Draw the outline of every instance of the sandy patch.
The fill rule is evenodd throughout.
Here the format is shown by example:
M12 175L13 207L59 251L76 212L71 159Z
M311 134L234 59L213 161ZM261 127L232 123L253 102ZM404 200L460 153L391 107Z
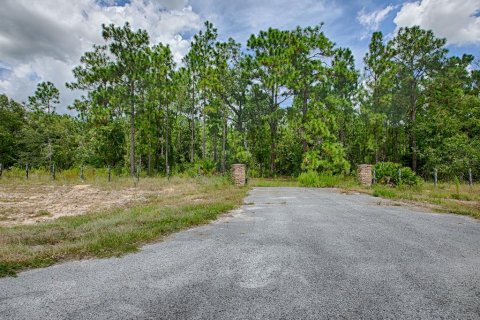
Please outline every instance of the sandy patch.
M170 193L174 191L172 187L154 191L152 190L142 190L138 188L127 188L119 190L107 190L94 186L86 184L79 185L36 185L14 186L0 186L0 226L6 226L20 224L28 224L57 218L63 216L79 215L128 205L137 202L146 201L149 196L153 196L164 193Z

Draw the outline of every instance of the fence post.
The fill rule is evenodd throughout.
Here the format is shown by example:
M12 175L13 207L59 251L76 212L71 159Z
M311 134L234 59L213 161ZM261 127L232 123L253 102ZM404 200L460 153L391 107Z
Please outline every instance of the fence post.
M55 164L56 163L52 163L52 177L54 181L56 178L56 174L55 169L56 171Z
M111 182L111 167L112 166L108 165L108 182Z
M26 176L27 181L29 178L29 166L27 161L25 168Z
M434 170L434 187L436 190L437 186L437 176L438 172L436 168Z
M373 178L372 180L373 184L376 184L376 173L375 166L372 171Z
M137 166L137 182L139 182L140 174L140 170L141 162L139 162Z
M80 178L83 182L84 180L84 176L83 163L80 168Z
M0 163L0 179L2 177L3 171L3 165L4 164Z
M471 188L473 185L473 181L472 172L471 168L469 168L469 184Z
M402 180L401 182L402 178L401 173L401 168L398 169L398 174L399 184L401 184Z

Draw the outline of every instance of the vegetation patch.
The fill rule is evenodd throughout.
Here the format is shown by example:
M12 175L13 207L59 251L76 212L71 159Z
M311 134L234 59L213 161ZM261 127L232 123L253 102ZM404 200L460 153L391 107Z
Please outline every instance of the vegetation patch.
M443 183L435 187L433 183L424 183L420 186L416 186L412 187L408 186L395 187L382 185L374 185L371 190L373 190L372 195L384 198L402 200L423 206L427 206L433 210L441 212L467 215L476 218L480 218L480 186L469 186L464 184L460 185L453 183ZM369 192L368 189L363 189L362 192Z
M337 175L324 174L320 174L315 171L306 171L308 172L301 173L298 178L299 185L305 187L318 187L322 188L327 187L336 187L345 188L352 187L357 185L353 177L349 176Z
M212 177L193 179L176 179L170 184L178 190L174 193L160 194L156 197L152 197L146 202L125 208L118 208L90 214L63 217L50 221L28 225L19 225L11 227L0 227L0 276L14 275L19 271L31 268L44 267L65 260L92 257L109 257L137 251L142 244L158 240L171 233L192 226L202 224L214 219L220 214L228 211L241 204L248 189L233 186L224 178ZM158 187L168 186L169 182L159 178ZM155 181L149 181L145 188L155 186ZM195 199L202 199L202 201L192 201Z
M417 185L421 183L421 179L408 167L403 167L399 164L390 162L378 162L373 168L375 171L375 175L377 182L381 184L392 185L404 185L413 186Z

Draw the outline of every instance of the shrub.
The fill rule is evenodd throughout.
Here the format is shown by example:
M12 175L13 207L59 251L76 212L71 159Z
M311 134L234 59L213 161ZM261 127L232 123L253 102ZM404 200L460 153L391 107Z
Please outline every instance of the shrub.
M378 183L382 184L391 185L407 185L412 186L420 184L420 179L411 169L407 167L403 167L399 164L390 162L380 162L374 166L376 178Z
M343 176L337 176L326 174L319 174L315 171L310 171L299 174L298 181L300 186L307 187L317 187L321 188L328 187L338 187L341 183L344 178Z
M307 187L317 187L318 181L319 180L318 173L314 171L306 171L308 172L301 173L298 178L298 179L300 186Z
M184 165L182 169L181 167L179 171L179 176L191 177L204 176L211 176L215 174L216 172L216 165L213 161L209 160L201 160L191 164L189 163Z
M303 161L301 166L303 170L312 171L318 171L327 173L331 176L333 174L348 174L350 170L350 163L346 160L345 151L342 145L338 143L323 143L322 146L322 150L314 150L306 152L304 156Z

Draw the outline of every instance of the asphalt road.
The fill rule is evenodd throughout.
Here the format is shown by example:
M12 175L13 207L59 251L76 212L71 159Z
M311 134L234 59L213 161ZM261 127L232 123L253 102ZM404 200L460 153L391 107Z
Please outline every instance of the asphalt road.
M117 258L70 262L46 268L21 273L18 278L0 278L0 319L333 319L480 319L480 223L468 217L423 212L413 208L378 205L379 199L363 195L346 195L333 190L294 188L257 188L245 200L248 204L211 224L175 234L161 242L145 246L140 252Z

